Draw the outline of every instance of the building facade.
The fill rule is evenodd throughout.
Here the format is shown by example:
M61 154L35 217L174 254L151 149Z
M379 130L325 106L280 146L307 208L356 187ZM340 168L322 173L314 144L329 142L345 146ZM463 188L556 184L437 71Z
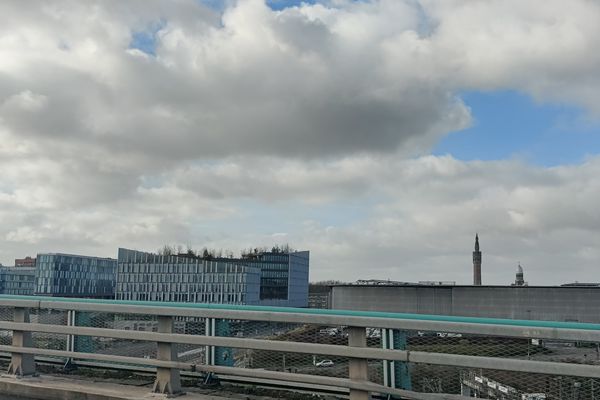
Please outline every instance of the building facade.
M17 295L34 295L35 275L35 268L19 267L20 268L10 267L0 267L0 294Z
M35 295L61 297L102 298L114 298L115 292L115 277L117 266L117 260L109 258L103 258L55 253L37 254L35 273Z
M222 303L256 305L260 304L260 292L261 274L258 268L237 263L233 260L205 260L199 257L183 255L160 255L120 248L118 252L118 268L116 278L116 300L123 300L210 303Z
M260 304L267 306L298 307L303 308L308 306L309 260L309 251L300 251L296 252L263 252L235 260L242 264L259 268L261 272L260 297Z
M600 287L594 286L439 286L406 285L402 286L376 286L338 285L332 287L331 307L335 309L455 316L535 320L600 323L600 315L597 311L600 306Z
M27 256L27 257L20 259L15 259L15 267L23 267L34 268L36 264L36 258L34 258Z

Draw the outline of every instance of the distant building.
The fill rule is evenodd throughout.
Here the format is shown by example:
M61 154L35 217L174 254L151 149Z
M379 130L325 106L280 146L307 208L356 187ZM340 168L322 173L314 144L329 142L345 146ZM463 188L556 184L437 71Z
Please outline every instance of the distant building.
M432 286L416 285L412 286L402 285L397 286L337 285L332 287L331 298L331 308L345 310L394 312L401 313L513 319L600 323L600 315L597 311L600 307L600 287L596 284L576 284L565 286Z
M456 285L456 281L419 281L418 283L419 285L428 286L454 286Z
M310 283L309 288L308 307L311 308L326 309L331 308L329 304L331 291L331 284L335 284L332 282L319 282L315 283Z
M360 285L409 285L414 284L416 283L387 280L373 279L359 279L353 284Z
M22 259L15 259L15 267L26 267L31 268L35 267L36 263L36 258L33 258L28 256Z
M260 295L260 304L263 305L293 307L308 307L309 267L309 251L299 251L295 252L263 252L245 258L235 259L231 261L245 265L259 268L261 272Z
M0 267L0 294L17 295L34 295L35 268L19 267L20 268L10 267Z
M180 302L219 303L303 307L308 307L308 288L309 252L265 252L250 254L242 258L204 258L188 254L168 255L160 255L119 248L116 298L124 300L171 301Z
M56 253L37 254L35 274L35 295L61 297L102 298L114 298L115 292L115 277L117 266L117 260L113 259Z
M588 282L574 282L572 283L567 283L560 285L563 287L600 287L600 283Z
M527 286L527 282L524 281L524 275L522 265L521 267L520 262L517 267L515 282L511 285L514 286Z
M475 246L473 254L473 286L481 286L482 282L481 277L481 273L482 255L480 250L479 243L478 234L476 234L475 242Z
M379 286L414 286L418 285L429 286L451 286L456 285L456 281L423 281L415 282L395 281L389 280L367 279L360 279L353 283L348 283L348 285L356 285ZM338 281L338 283L330 285L332 286L342 283Z
M203 303L220 303L258 305L260 301L260 269L253 267L239 264L234 261L206 260L198 257L185 255L160 255L121 248L118 251L118 271L116 277L116 300L157 301Z

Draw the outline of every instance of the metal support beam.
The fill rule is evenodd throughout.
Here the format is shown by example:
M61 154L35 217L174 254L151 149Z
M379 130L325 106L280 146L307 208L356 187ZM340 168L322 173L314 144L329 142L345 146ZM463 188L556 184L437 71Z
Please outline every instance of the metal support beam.
M366 359L352 358L349 361L349 377L351 381L366 382L368 381L368 362ZM351 347L366 347L366 329L358 327L348 327L348 345ZM370 397L368 391L351 389L349 399L352 400L368 400Z
M8 368L8 374L18 377L33 376L35 375L35 363L33 354L26 354L13 352L11 355L11 362ZM12 338L12 346L21 348L24 347L33 347L32 336L31 332L14 330ZM29 323L29 310L26 308L19 308L14 308L14 321L21 323Z
M173 368L157 367L157 371L156 380L154 385L153 392L158 393L165 394L169 397L177 396L182 394L179 369ZM165 342L157 342L157 359L164 361L177 361L177 356L174 344ZM171 317L160 316L158 319L158 332L163 333L173 333L173 318Z

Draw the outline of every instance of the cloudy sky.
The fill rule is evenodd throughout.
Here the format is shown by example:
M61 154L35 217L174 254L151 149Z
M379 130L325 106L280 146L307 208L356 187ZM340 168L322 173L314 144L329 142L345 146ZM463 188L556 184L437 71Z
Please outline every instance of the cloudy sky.
M16 257L51 251L116 257L117 246L154 251L164 244L235 249L286 243L311 252L311 280L337 279L448 280L471 283L471 254L475 232L479 232L483 254L483 283L510 284L519 260L530 284L555 284L571 281L600 281L600 2L587 0L443 0L329 0L310 2L249 0L227 1L38 1L0 1L0 262L10 266Z

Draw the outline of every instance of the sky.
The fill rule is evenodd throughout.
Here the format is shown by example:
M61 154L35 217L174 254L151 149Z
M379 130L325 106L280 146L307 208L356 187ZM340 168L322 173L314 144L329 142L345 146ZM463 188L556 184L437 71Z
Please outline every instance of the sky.
M14 259L47 251L116 257L118 246L153 252L165 244L233 250L283 244L311 252L310 280L387 279L412 282L430 280L471 284L474 237L478 232L483 254L482 279L484 284L510 284L520 262L530 285L600 281L600 51L600 3L586 0L491 0L480 3L466 0L329 0L304 2L276 0L77 1L27 2L9 0L0 2L0 264L13 265Z

